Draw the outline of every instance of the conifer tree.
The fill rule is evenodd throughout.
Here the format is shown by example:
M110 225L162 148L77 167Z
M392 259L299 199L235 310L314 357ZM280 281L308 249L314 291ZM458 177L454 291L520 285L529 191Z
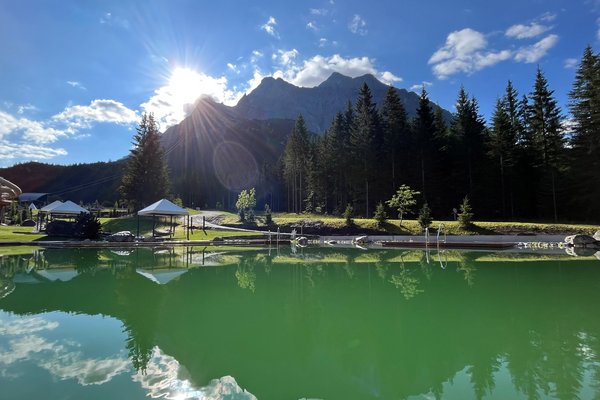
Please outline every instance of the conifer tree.
M483 147L485 126L481 118L478 113L478 106L477 101L473 98L469 99L464 87L461 87L456 104L456 112L453 118L451 126L451 134L458 146L458 160L457 167L463 171L460 175L464 176L463 185L457 185L464 188L464 192L470 193L472 197L478 183L476 176L478 167L483 155Z
M551 188L553 217L556 223L558 218L557 205L557 175L560 171L564 148L564 140L562 134L561 119L560 110L553 96L553 92L548 87L547 80L538 66L533 92L530 94L531 102L529 106L527 116L528 128L531 142L537 153L537 166L542 172L544 177L549 177Z
M306 128L304 119L301 114L297 119L294 127L288 139L283 156L283 168L284 176L288 189L288 210L298 213L302 211L302 201L305 197L307 170L308 166L309 148L309 143L308 132Z
M575 205L587 219L596 218L600 213L600 156L600 57L593 53L591 46L587 46L576 74L572 89L569 94L570 99L569 108L573 117L573 137L571 141L572 151L571 163L572 171L576 184L577 203Z
M156 122L152 113L148 114L144 113L133 139L134 148L130 152L126 170L123 176L121 185L119 189L122 197L134 210L138 210L156 201L168 196L170 186L167 167L163 149L160 143L160 136Z
M490 131L488 146L490 155L498 164L500 176L501 199L502 215L505 217L507 213L506 200L506 187L507 169L513 165L514 159L514 151L515 137L512 136L513 132L511 128L511 121L506 98L497 100L494 112L492 118L492 125Z
M412 125L413 129L413 139L414 143L416 160L413 164L419 172L417 180L420 184L421 192L427 201L429 189L426 184L427 179L431 179L433 150L435 147L435 137L434 116L428 96L424 86L420 96L418 108Z
M369 209L369 193L375 189L368 186L373 184L375 167L376 162L380 153L382 136L381 138L380 119L368 85L364 83L360 90L359 97L357 101L356 108L355 122L351 134L350 141L355 159L357 163L355 171L355 189L359 193L364 189L364 197L365 215L367 219L370 216Z
M406 159L408 151L408 141L410 133L406 111L403 104L398 95L396 89L390 85L384 99L381 113L384 136L384 155L389 168L391 191L397 187L396 183L399 179L400 175L407 165L402 161Z

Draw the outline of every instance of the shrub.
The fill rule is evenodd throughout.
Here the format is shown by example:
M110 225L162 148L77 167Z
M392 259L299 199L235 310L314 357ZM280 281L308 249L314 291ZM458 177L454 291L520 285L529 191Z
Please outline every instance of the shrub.
M466 229L472 226L472 223L474 215L472 212L472 208L469 202L468 196L465 196L461 205L460 206L460 212L458 215L459 227Z
M374 214L374 218L377 222L377 226L381 228L385 223L387 220L387 216L384 205L381 201L377 206Z
M432 222L431 211L427 203L424 203L424 204L419 212L418 219L417 219L420 226L424 229L430 226Z
M272 224L272 213L269 204L265 204L264 210L265 212L265 223L268 225Z
M241 222L254 222L254 209L256 205L256 193L254 188L252 188L248 191L244 190L239 194L238 199L236 203L236 208L238 209L238 213L240 217Z
M99 221L96 216L91 213L82 213L77 216L75 220L74 231L74 236L81 239L96 239L99 235L101 227L101 223Z
M344 217L346 226L350 226L354 225L353 215L354 213L353 207L349 204L347 204L346 208L343 214L343 219Z

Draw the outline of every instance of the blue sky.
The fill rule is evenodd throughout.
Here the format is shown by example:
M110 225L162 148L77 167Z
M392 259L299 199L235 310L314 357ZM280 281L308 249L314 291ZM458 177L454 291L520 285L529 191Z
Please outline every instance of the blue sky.
M596 49L600 38L600 0L411 1L353 1L331 0L305 1L118 1L0 1L0 167L31 160L62 164L114 160L127 155L136 123L144 110L154 112L163 129L180 121L195 98L205 93L230 106L267 76L281 77L294 84L308 87L317 85L335 71L354 77L370 72L386 83L417 91L425 84L432 100L452 111L461 84L479 101L482 114L488 119L497 97L503 94L508 78L522 94L530 92L537 66L542 68L567 118L567 95L584 48L590 43Z

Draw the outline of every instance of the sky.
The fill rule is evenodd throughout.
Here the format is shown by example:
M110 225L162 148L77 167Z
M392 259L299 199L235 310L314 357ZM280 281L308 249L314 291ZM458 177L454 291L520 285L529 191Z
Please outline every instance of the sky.
M531 92L537 67L544 72L566 119L568 115L568 93L585 47L590 44L596 51L600 40L600 0L505 0L501 1L357 0L274 1L251 0L90 1L0 0L0 168L32 160L56 164L68 164L121 159L128 154L137 122L143 112L154 112L162 131L182 120L197 97L205 94L231 106L268 76L279 77L297 86L312 87L322 83L333 71L354 77L370 73L385 83L419 92L424 84L431 100L452 112L461 85L479 101L481 115L488 121L498 96L502 96L509 78L521 95Z

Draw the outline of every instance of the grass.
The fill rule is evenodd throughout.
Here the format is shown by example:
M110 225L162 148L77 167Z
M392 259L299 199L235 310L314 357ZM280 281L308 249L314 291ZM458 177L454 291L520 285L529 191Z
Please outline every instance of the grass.
M41 233L32 233L33 227L7 226L0 226L0 241L32 241L41 239L46 237L48 235Z
M138 221L136 217L123 217L119 218L101 218L102 228L103 232L108 232L115 233L121 231L129 231L135 235L137 232ZM223 231L208 229L204 231L200 229L194 229L190 234L190 240L211 240L216 237L253 235L253 233L245 232L241 232ZM152 234L152 226L153 222L151 217L139 217L140 235L149 236ZM174 219L176 224L175 231L173 238L182 240L187 238L186 228L181 225L177 224L178 220ZM168 222L162 221L157 224L157 229L165 230L168 229Z
M461 228L457 221L434 220L430 228L430 232L436 232L440 224L444 225L445 230L448 235L464 235L517 234L521 233L540 234L572 234L579 233L593 235L600 227L596 225L582 224L558 224L550 223L477 221L468 229ZM374 219L354 218L354 231L361 230L372 232L376 231L381 234L396 235L423 235L423 230L416 220L403 220L401 225L399 219L388 219L381 228ZM273 222L277 225L290 228L302 221L322 222L323 227L322 234L342 232L347 229L344 218L328 215L284 213L274 213ZM238 215L230 212L223 212L221 223L229 225L241 226ZM257 216L255 225L260 228L266 226L263 216Z

